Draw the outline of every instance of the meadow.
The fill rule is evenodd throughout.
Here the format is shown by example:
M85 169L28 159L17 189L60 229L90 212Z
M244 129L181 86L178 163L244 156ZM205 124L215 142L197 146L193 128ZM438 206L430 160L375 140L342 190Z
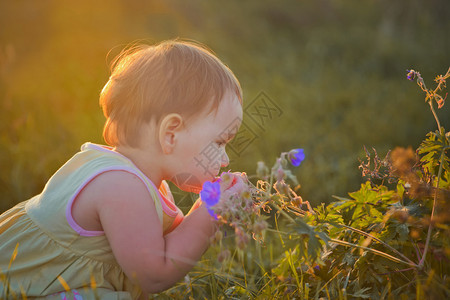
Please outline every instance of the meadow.
M449 104L437 109L436 99L427 99L419 88L406 79L407 69L419 70L427 85L432 89L437 74L444 75L449 66L450 40L450 2L443 0L358 1L352 0L293 1L177 1L81 1L75 6L59 1L22 2L0 2L0 206L0 213L40 192L50 176L87 141L103 143L101 133L104 120L98 102L99 92L108 78L108 64L130 41L152 43L175 37L194 39L207 45L235 72L244 90L244 125L241 130L245 143L230 145L231 169L256 176L257 161L265 161L270 168L280 152L302 147L307 155L303 163L292 171L301 186L291 185L297 193L314 207L314 215L279 203L280 210L273 208L267 216L270 228L266 230L264 243L250 242L245 252L230 251L232 257L220 262L215 258L229 244L232 249L236 241L232 230L223 238L222 247L211 248L196 269L180 285L154 298L231 299L275 298L318 299L416 299L448 297L449 223L446 214L448 207L449 169L442 157L448 157L448 135L443 128L450 128ZM421 186L416 195L405 189L405 174L389 174L393 154L422 162L413 171L427 186ZM175 192L183 209L188 210L193 196ZM263 116L256 114L255 108L266 104ZM436 107L434 115L426 106L432 101ZM373 169L374 165L385 167L388 173ZM439 221L429 221L434 209ZM284 199L273 190L279 202Z

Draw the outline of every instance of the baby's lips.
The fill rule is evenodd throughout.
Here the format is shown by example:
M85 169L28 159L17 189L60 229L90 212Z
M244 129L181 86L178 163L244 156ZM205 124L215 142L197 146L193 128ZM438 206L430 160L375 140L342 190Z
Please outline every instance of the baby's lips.
M189 192L197 194L200 194L201 190L202 189L191 187Z

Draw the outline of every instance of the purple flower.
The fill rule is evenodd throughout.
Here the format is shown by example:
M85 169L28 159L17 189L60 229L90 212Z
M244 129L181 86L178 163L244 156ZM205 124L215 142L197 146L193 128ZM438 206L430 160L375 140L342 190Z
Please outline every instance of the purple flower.
M299 149L294 149L288 152L288 158L292 165L296 167L300 165L301 163L305 158L305 156L304 149L298 148Z
M407 79L411 81L414 80L416 73L413 69L409 70L405 70L407 71Z
M220 198L221 191L220 190L220 184L218 181L214 182L206 181L203 185L202 189L200 193L200 196L202 200L206 205L209 208L215 205L219 202Z

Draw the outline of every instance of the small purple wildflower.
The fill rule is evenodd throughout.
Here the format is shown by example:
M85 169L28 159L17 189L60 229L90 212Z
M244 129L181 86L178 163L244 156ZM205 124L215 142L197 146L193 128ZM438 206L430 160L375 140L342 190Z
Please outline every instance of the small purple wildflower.
M220 184L218 181L214 182L206 181L203 185L202 189L200 193L200 196L202 200L206 205L207 207L211 207L215 205L219 202L220 198L221 191L220 190Z
M288 152L288 158L292 165L296 167L300 165L301 163L305 158L305 156L304 149L298 148L299 149L294 149Z
M415 76L415 72L412 68L411 70L406 70L407 72L407 79L411 81L414 80Z
M203 202L205 203L208 213L217 220L218 218L216 214L212 208L212 206L216 205L219 202L221 193L220 188L220 180L215 180L217 181L213 182L208 181L204 183L202 189L200 193L200 196Z

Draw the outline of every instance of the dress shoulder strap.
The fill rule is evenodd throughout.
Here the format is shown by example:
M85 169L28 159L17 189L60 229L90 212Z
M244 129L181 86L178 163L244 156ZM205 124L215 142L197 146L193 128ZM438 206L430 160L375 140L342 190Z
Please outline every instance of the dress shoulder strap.
M108 147L90 143L86 143L81 147L81 151L76 154L53 175L47 183L42 193L28 202L26 209L30 217L42 228L50 235L54 236L58 240L62 237L66 238L69 245L74 237L67 236L67 232L73 232L74 236L78 236L79 234L91 236L102 235L103 232L90 231L85 231L75 223L71 215L71 208L74 200L84 187L95 177L105 172L115 170L120 170L129 172L137 176L146 186L154 202L159 219L162 225L163 219L163 210L158 189L151 180L146 177L129 159Z

